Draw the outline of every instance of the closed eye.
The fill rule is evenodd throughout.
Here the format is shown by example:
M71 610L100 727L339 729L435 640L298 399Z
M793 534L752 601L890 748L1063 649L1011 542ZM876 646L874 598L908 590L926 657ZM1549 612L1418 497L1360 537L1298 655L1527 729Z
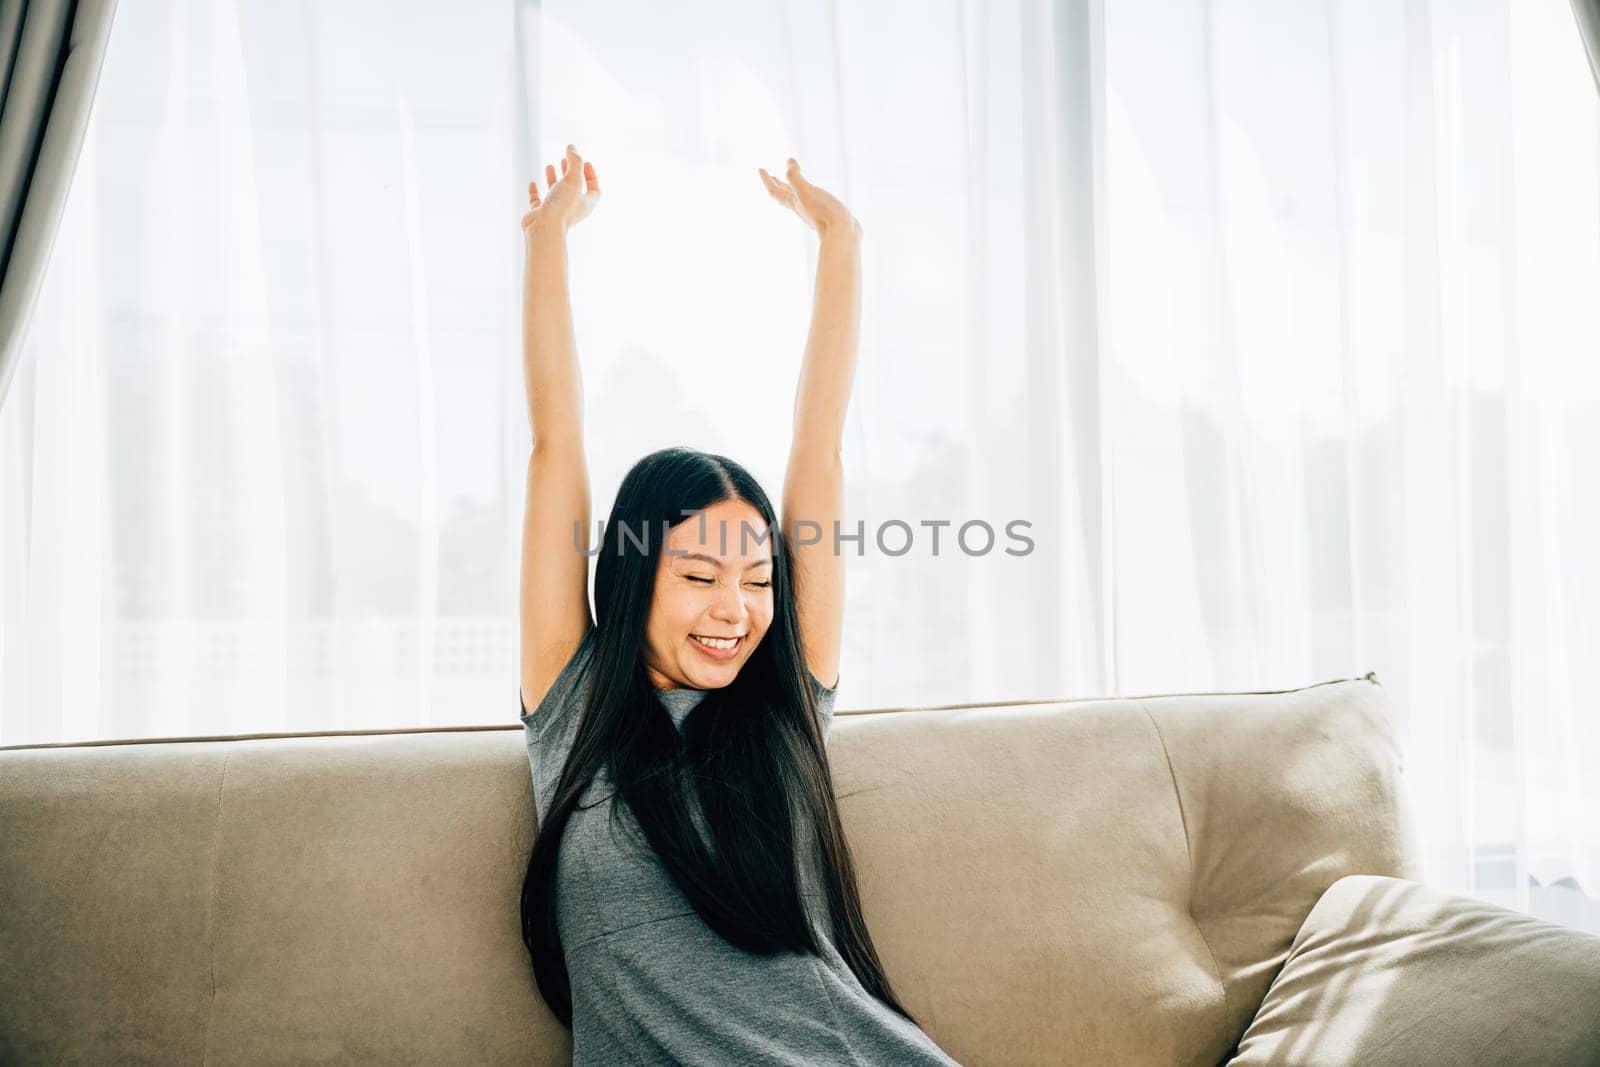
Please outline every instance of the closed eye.
M713 584L713 579L694 576L684 576L689 580L695 582L702 582L706 584Z

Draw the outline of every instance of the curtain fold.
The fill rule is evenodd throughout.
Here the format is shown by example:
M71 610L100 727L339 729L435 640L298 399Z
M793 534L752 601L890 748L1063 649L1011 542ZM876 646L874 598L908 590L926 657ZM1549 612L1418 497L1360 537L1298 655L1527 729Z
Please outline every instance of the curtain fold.
M1570 0L1597 90L1600 91L1600 0Z
M4 60L3 108L0 112L0 408L4 405L20 354L22 340L41 284L88 123L115 8L115 0L13 0L0 9L0 49Z

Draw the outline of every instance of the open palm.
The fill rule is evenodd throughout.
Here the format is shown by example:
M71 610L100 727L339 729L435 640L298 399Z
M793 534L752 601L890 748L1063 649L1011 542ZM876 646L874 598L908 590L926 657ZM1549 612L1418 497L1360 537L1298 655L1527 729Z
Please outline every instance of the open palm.
M811 182L801 173L799 164L793 157L787 160L786 181L774 177L763 168L757 168L770 196L779 204L791 210L809 226L820 234L836 229L850 228L859 232L860 226L846 207L837 197Z
M537 181L528 183L530 210L522 219L523 231L528 232L536 225L552 224L559 232L564 232L588 216L600 200L601 191L594 165L584 160L570 143L560 165L562 174L558 180L555 165L546 164L547 193L541 198Z

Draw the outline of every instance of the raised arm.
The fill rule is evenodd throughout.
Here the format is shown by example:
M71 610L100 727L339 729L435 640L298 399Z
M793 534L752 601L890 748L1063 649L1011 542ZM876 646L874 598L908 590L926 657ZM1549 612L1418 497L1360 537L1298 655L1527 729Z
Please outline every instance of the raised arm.
M834 549L835 524L842 524L844 481L841 453L844 422L853 383L860 331L861 277L860 254L862 227L840 201L802 176L797 161L789 159L785 182L760 172L772 198L797 213L820 237L812 316L795 396L791 445L782 494L782 528L795 560L797 605L802 643L811 672L830 689L838 684L845 594L845 557Z
M522 218L525 250L523 305L524 372L530 431L521 558L520 607L520 680L523 715L535 710L593 622L588 601L588 560L589 536L591 502L583 435L583 392L574 334L568 279L567 231L590 212L600 193L595 171L569 144L558 181L554 166L547 166L548 197L541 202L537 181L529 184L530 211Z

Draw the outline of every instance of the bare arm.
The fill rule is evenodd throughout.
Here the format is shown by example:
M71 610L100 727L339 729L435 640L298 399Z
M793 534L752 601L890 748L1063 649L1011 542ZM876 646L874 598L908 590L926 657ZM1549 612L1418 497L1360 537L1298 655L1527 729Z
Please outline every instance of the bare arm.
M521 558L520 606L521 692L524 715L536 708L592 624L588 590L588 550L591 504L583 435L583 392L575 341L568 280L567 229L585 214L583 196L599 197L592 165L584 165L570 145L559 185L550 166L546 170L552 187L547 202L540 204L536 183L529 186L532 209L524 218L523 361L530 431Z
M583 390L575 340L569 287L567 238L564 232L534 223L525 237L523 309L523 367L528 407L531 448L567 446L583 447Z
M802 176L792 160L786 185L761 172L774 198L791 207L819 233L820 239L812 316L795 398L791 448L783 486L782 527L795 561L797 610L809 670L829 688L838 684L845 592L845 557L834 550L834 525L842 521L844 485L841 451L845 416L853 384L860 332L861 280L860 252L862 229L840 202ZM815 544L796 544L814 539L821 532Z

